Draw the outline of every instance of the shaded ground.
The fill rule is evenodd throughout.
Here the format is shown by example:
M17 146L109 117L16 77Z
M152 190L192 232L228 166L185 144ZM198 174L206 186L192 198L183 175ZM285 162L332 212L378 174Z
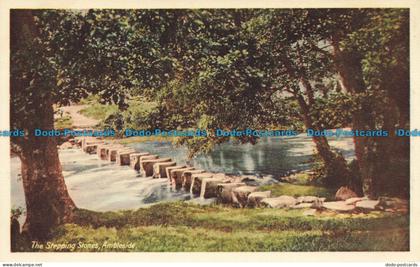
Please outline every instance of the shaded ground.
M73 128L92 128L97 125L100 121L92 118L89 118L79 112L87 107L86 105L73 105L71 106L67 106L59 108L65 113L68 113L72 120Z

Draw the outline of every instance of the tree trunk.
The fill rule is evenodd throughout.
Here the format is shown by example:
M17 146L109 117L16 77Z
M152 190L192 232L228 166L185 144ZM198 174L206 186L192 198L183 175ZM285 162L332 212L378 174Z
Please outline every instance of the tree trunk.
M28 78L11 77L11 97L14 102L16 98L29 99L21 104L26 111L30 112L29 117L11 109L11 124L25 130L27 136L10 139L18 150L17 152L21 160L21 169L26 205L26 219L23 230L31 240L46 240L51 229L57 225L71 221L75 207L67 191L58 154L57 137L34 137L34 129L50 130L54 129L54 119L53 102L43 86L41 77L31 74L27 74ZM38 34L31 11L25 10L18 11L14 10L11 14L11 50L13 55L18 51L28 49ZM28 86L32 83L32 89Z
M345 160L342 156L337 154L332 151L327 139L325 136L321 136L317 137L313 136L312 139L316 146L316 148L325 165L327 172L327 176L325 180L326 185L332 187L337 188L341 186L348 186L357 192L360 192L360 189L358 188L358 184L353 181L350 171ZM316 126L311 117L309 107L305 101L302 95L296 95L299 105L302 111L305 127L308 129L319 130L319 127Z
M353 94L359 94L367 92L363 77L360 55L354 52L344 52L340 50L339 44L338 40L332 39L333 51L333 58L344 90ZM376 179L375 165L377 162L375 150L376 150L375 139L372 137L366 137L354 136L355 152L360 171L363 187L363 191L366 196L374 197L378 194L374 184ZM372 107L367 103L362 103L362 107L353 113L352 124L353 130L374 130L375 126Z

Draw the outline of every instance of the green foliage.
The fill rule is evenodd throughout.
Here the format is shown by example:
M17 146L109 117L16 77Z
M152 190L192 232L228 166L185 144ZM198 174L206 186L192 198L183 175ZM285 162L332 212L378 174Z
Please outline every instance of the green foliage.
M309 196L307 195L313 196L324 197L329 200L333 200L335 196L335 191L322 186L310 185L300 185L285 183L278 183L280 184L266 185L262 186L258 189L261 191L265 191L269 190L272 192L272 196L275 197L283 195L289 195L297 197L300 196Z
M119 108L115 105L111 105L95 103L92 103L87 107L81 110L80 113L88 117L93 118L99 120L105 120L109 116L114 113L117 113L118 109Z
M69 115L65 115L56 119L55 118L54 124L54 128L57 129L62 129L71 128L73 123L71 118Z

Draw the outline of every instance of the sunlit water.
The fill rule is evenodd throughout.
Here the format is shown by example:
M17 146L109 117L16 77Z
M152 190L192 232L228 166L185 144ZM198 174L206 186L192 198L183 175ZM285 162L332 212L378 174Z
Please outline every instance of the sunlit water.
M125 209L134 209L154 203L164 201L184 200L208 203L208 200L190 199L189 193L181 191L175 191L170 188L166 179L156 179L140 177L138 173L127 166L118 166L112 163L98 159L96 155L88 155L78 149L60 150L60 158L67 187L70 195L78 207L98 211L109 211ZM244 145L224 144L218 147L211 154L194 158L191 163L197 168L201 168L208 171L248 175L254 175L260 184L276 182L277 178L292 171L309 169L314 146L310 138L302 136L295 137L275 137L262 139L255 145L248 144ZM170 157L179 164L187 163L185 148L176 148L167 143L138 143L129 145L139 151L145 151L156 154L162 157ZM14 156L11 160L12 196L12 207L25 207L22 182L20 175L20 160ZM334 139L330 139L331 146L338 149L350 160L354 156L353 142L351 138Z

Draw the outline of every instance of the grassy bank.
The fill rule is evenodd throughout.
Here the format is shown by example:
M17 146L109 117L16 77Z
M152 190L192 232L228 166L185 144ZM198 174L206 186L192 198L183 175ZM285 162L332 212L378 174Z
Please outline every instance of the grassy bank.
M329 189L321 186L311 185L296 184L284 183L279 183L277 184L265 185L260 187L258 191L265 191L270 190L273 197L275 197L283 195L287 195L296 197L303 196L312 196L323 197L329 200L334 200L335 190Z
M383 251L408 250L408 216L376 212L365 214L343 214L325 213L315 216L304 216L302 210L260 209L237 209L215 205L203 206L181 202L159 204L133 211L109 212L102 213L83 210L78 210L76 223L63 226L58 229L50 241L57 244L82 242L92 244L97 244L101 247L104 242L111 243L115 242L134 245L127 251L288 251L365 251L376 250ZM82 248L75 251L98 251L98 249ZM121 249L106 248L99 251L121 251Z

